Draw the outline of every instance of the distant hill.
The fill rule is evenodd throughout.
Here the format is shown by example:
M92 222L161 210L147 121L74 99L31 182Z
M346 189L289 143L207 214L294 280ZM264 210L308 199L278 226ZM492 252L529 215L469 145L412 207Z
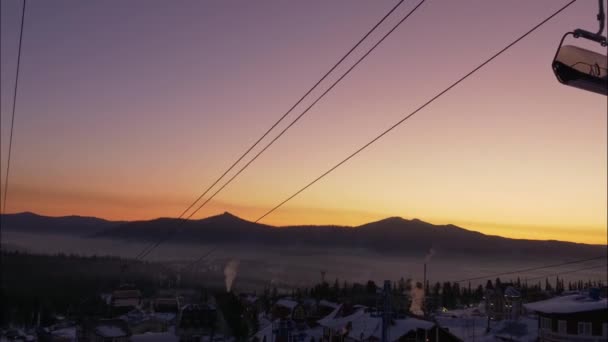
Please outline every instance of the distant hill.
M51 232L87 235L93 238L105 238L136 241L155 241L172 234L170 241L174 243L191 244L239 244L259 246L296 246L300 247L365 249L385 253L404 255L417 255L424 254L432 248L453 255L458 254L483 257L487 255L500 256L507 260L511 257L558 255L586 258L606 254L606 246L581 244L568 242L513 239L483 234L452 225L436 225L416 219L409 220L398 217L394 217L354 227L336 226L299 226L277 227L250 222L228 213L197 220L183 221L171 218L161 218L147 221L115 222L93 218L75 217L54 218L25 213L5 216L11 218L6 220L7 230L15 230L47 233Z
M1 215L1 220L2 230L28 233L49 234L60 234L86 237L122 224L125 222L117 221L109 221L102 219L91 217L73 216L55 217L43 216L28 212L13 214L5 214Z
M606 246L590 245L556 241L520 240L487 235L451 225L435 225L416 219L408 220L398 217L394 217L354 227L334 226L301 226L275 227L246 221L229 213L203 219L183 222L175 219L164 218L150 221L129 222L98 233L96 237L130 240L156 240L166 236L174 229L180 230L171 237L172 242L192 244L203 243L259 245L264 246L287 246L337 248L359 248L391 253L419 255L433 248L452 254L477 255L502 254L507 260L510 256L545 255L574 255L582 257L602 255L606 253Z

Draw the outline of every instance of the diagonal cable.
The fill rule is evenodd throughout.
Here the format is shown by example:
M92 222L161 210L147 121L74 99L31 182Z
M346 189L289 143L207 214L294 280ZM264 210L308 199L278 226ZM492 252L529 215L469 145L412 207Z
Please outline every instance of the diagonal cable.
M4 191L3 200L2 213L6 215L7 198L9 183L9 177L11 161L12 150L13 142L13 137L15 117L15 112L17 100L20 67L23 33L24 21L26 6L26 0L23 1L20 30L19 39L17 61L15 81L14 91L13 96L13 102L11 120L9 142L7 162L7 167L5 177Z
M513 46L543 25L578 0L572 0L548 17L502 49L485 61L440 92L415 110L407 115L376 137L367 143L334 166L306 185L271 209L254 221L254 222L258 222L310 187L358 154L399 126L436 100L482 68Z
M262 154L305 115L313 107L353 70L392 33L423 4L426 0L422 0L405 16L361 57L339 78L301 113L257 154L215 192L208 198L188 216L179 223L183 224L194 215L208 203L257 159ZM178 232L178 226L176 229L168 233L165 237L158 241L148 248L140 253L136 258L140 259L145 257L161 244ZM389 15L387 14L382 20L383 20ZM389 14L396 8L395 6ZM199 201L197 200L193 205Z

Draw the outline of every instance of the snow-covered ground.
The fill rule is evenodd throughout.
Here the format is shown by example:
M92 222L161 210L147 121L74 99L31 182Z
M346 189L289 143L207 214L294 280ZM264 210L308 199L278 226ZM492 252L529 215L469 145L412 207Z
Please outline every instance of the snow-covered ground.
M175 341L176 342L180 339L171 331L160 333L156 333L148 332L148 333L132 335L131 340L133 342L171 342Z
M478 341L483 342L498 341L502 341L506 338L522 342L535 341L538 336L538 330L537 319L532 317L522 316L516 321L490 321L490 331L486 332L488 324L487 316L474 312L474 308L469 309L455 310L444 313L435 317L440 326L448 329L453 334L466 341Z

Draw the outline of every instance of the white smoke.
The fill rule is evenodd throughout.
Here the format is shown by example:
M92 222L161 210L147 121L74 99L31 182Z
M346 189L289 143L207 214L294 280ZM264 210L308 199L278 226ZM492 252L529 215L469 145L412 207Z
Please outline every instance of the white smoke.
M413 286L410 292L411 302L410 308L410 312L413 314L422 316L424 313L423 309L424 303L424 299L425 297L423 284L421 282L417 282L415 286Z
M239 264L239 260L230 260L224 269L226 291L229 292L231 291L235 278L236 279L238 271Z
M429 263L433 256L434 256L435 252L434 248L431 247L427 253L424 260L425 263Z
M285 276L286 266L286 261L282 258L279 263L270 267L269 269L271 281L270 279L270 285L276 286L282 282L286 282Z

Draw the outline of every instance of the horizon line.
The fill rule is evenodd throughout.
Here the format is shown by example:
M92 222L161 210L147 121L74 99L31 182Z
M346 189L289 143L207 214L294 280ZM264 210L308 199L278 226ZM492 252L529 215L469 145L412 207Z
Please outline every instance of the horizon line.
M321 224L304 224L282 225L275 225L255 222L233 214L228 211L222 213L195 219L185 219L188 221L200 221L215 217L228 215L253 224L275 228L316 227L331 227L349 229L356 229L363 226L391 219L400 219L408 222L417 221L431 225L435 227L446 227L455 228L467 231L481 234L485 236L496 237L513 240L528 241L561 242L584 245L595 246L604 246L608 247L608 242L603 244L578 242L573 241L550 239L516 238L493 234L489 234L476 230L467 228L454 224L437 224L416 218L407 219L401 216L391 216L357 225ZM184 218L174 217L159 217L148 219L126 220L113 220L95 216L80 215L76 214L59 216L45 215L30 211L21 211L23 212L1 213L0 216L29 214L41 217L54 218L65 218L74 217L98 219L110 222L125 222L123 223L152 221L161 219L184 220Z

